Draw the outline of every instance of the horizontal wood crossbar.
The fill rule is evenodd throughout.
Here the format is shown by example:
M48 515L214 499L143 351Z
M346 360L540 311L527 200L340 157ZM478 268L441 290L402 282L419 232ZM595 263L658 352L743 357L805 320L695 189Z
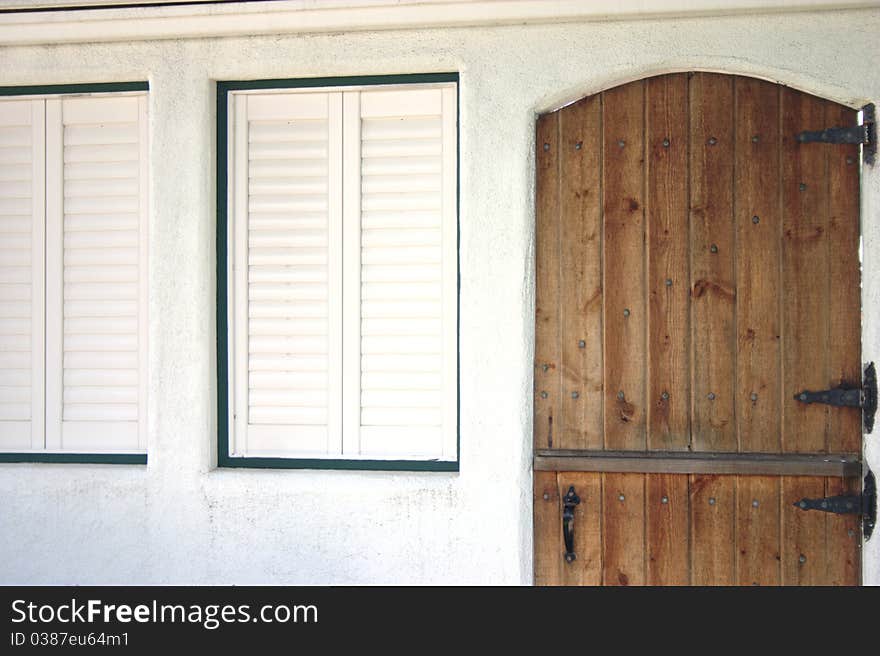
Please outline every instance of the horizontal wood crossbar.
M848 477L861 475L862 466L859 456L855 454L781 454L759 453L712 453L569 450L537 450L534 459L534 469L538 471L569 471L592 472L752 475L821 476Z

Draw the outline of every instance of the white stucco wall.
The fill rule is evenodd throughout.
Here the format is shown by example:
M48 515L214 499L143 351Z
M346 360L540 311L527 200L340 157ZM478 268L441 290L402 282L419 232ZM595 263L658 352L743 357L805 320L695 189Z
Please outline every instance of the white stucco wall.
M534 114L585 94L635 78L675 70L706 69L766 77L854 106L880 100L880 72L876 64L880 9L820 13L372 32L305 36L208 39L0 48L0 85L149 80L151 183L150 253L149 464L145 466L0 464L0 583L409 583L518 584L531 582L531 400L533 336ZM214 469L216 446L214 186L214 80L444 71L461 72L461 472L456 474ZM880 359L880 170L866 169L864 183L865 359ZM880 583L880 538L866 548L865 582ZM869 461L880 471L880 449L877 436L867 438Z

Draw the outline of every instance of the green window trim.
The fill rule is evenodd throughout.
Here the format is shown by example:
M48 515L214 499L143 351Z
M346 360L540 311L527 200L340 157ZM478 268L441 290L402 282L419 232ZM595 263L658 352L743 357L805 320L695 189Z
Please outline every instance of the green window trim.
M299 469L322 470L442 472L459 472L461 459L460 378L460 300L461 282L460 259L460 98L459 73L455 72L434 73L227 81L216 81L216 129L216 190L217 218L216 241L216 302L218 450L217 465L224 468ZM452 461L406 459L388 460L329 458L263 457L229 456L229 432L228 303L227 238L228 216L228 99L230 92L243 90L280 89L437 83L454 82L456 86L456 130L456 294L457 314L456 337L456 459Z

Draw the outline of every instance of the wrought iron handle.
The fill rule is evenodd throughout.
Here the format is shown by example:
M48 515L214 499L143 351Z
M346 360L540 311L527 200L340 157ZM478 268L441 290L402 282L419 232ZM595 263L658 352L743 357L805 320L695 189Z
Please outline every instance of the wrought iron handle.
M565 551L564 558L567 563L573 563L576 559L576 554L574 551L574 507L580 503L580 499L576 493L574 487L570 486L569 490L563 498L562 526Z

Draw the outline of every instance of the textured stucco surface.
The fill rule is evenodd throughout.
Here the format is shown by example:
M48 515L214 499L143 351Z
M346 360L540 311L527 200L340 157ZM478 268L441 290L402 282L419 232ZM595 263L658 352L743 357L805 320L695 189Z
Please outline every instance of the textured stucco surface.
M590 92L644 76L676 70L701 69L753 75L775 80L854 106L880 99L880 74L871 53L880 27L880 10L807 14L345 34L0 48L0 86L149 79L151 174L150 256L149 466L0 465L0 583L531 583L532 572L530 441L533 333L534 115ZM443 71L461 71L461 473L453 474L215 469L214 87L214 80ZM880 171L867 169L863 185L865 272L865 359L880 359L880 221ZM880 583L880 539L866 546L865 582ZM867 438L869 460L880 470L877 436Z

